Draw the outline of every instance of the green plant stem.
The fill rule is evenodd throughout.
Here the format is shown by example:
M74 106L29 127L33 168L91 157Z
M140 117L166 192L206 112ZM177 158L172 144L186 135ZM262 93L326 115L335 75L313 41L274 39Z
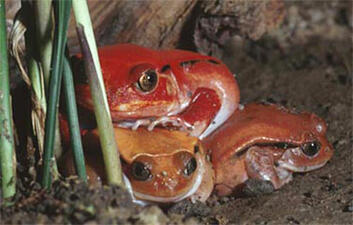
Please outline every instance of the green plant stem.
M54 147L55 135L55 127L58 109L57 110L61 84L63 70L62 70L64 55L64 49L66 44L67 36L67 30L70 16L71 4L71 0L65 0L63 1L58 1L57 12L57 25L55 30L54 43L54 47L52 57L52 69L50 77L49 94L47 113L45 124L44 152L44 162L43 171L42 186L46 188L50 188L51 178L50 173L52 166L53 162L55 162L53 147Z
M76 168L78 175L82 180L86 182L87 180L86 172L85 163L82 145L80 132L78 116L76 104L74 87L73 78L71 70L70 65L66 57L64 59L63 75L64 91L65 99L66 103L68 123L69 123L70 135L71 144L74 155L75 162Z
M36 42L37 50L41 67L44 75L45 93L48 94L49 82L50 75L51 63L53 40L53 30L52 7L52 0L37 0L33 1L33 5L35 18L35 26ZM58 119L56 119L55 130L54 154L58 157L62 154L62 149L60 133ZM43 146L40 147L43 148Z
M97 74L97 78L100 86L102 87L102 92L103 90L105 94L105 91L102 73L98 55L97 47L95 39L92 25L91 21L88 7L87 2L86 0L74 0L73 3L73 10L76 22L76 27L80 24L84 27L84 31L92 57L94 64L95 70ZM110 115L110 113L107 100L104 97L104 106L107 110L109 115Z
M115 184L123 187L123 184L121 167L117 145L115 140L115 136L109 111L106 107L102 106L106 100L104 86L101 86L98 79L98 75L95 69L91 52L85 33L84 28L80 23L77 26L78 35L80 40L81 48L85 66L85 70L89 81L96 119L99 132L101 147L106 170L107 178L109 184Z
M37 60L36 61L38 51L36 39L34 32L35 26L34 21L30 20L33 15L33 11L31 5L28 1L21 1L21 13L22 19L18 20L25 22L26 31L24 35L25 37L26 60L27 66L28 76L30 80L28 84L31 89L32 111L31 115L33 130L37 138L38 146L40 155L42 160L43 149L44 143L44 128L46 109L47 106L43 80L45 80L40 72L40 66ZM18 64L21 64L19 57L18 60ZM23 71L23 76L26 76Z
M32 100L32 115L31 116L32 120L32 124L35 134L37 137L39 152L42 157L44 145L44 126L45 120L46 100L44 90L44 84L41 79L40 71L38 62L33 58L28 48L26 48L28 54L26 58L27 65L28 69L28 73L31 81L32 94L32 99L34 98L36 100ZM26 38L26 47L29 44Z
M49 87L50 68L51 64L52 46L52 32L53 28L52 11L52 0L41 0L39 1L33 1L35 19L36 39L37 44L39 52L39 56L43 70L44 78L45 87Z
M32 101L32 107L36 108L32 110L32 123L35 129L35 133L37 137L38 145L42 152L39 154L43 154L45 131L44 133L45 115L46 105L44 89L44 83L41 76L38 62L34 59L31 54L27 58L28 72L31 79L32 94L36 95L34 96L37 100ZM56 162L54 160L52 163L53 176L54 180L58 179L58 174L59 174ZM29 48L27 52L30 52Z
M87 74L94 106L95 115L99 132L102 151L106 170L107 178L109 184L115 184L123 187L122 171L119 157L119 153L116 142L109 108L106 96L100 64L98 56L98 53L93 30L87 3L87 0L73 0L73 9L76 21L76 25L85 62L85 70Z
M13 134L11 105L10 101L9 78L9 71L7 49L6 22L5 8L5 4L4 0L0 0L0 158L1 162L2 184L2 195L4 199L12 197L15 193L16 189L16 172L15 167L13 163L14 151L14 143Z

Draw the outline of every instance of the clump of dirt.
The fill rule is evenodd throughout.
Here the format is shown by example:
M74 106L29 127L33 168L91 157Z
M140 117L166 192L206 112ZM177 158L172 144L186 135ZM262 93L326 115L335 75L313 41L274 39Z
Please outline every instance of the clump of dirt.
M308 2L286 2L287 14L283 26L255 42L235 37L230 41L223 57L224 61L236 75L240 87L242 104L257 101L274 102L300 111L304 110L316 113L328 123L328 138L335 150L333 158L325 167L313 172L294 175L293 181L277 191L270 193L257 193L250 184L247 196L232 196L220 198L213 196L205 203L193 204L187 200L168 206L151 206L143 207L133 204L128 194L117 187L107 187L93 188L73 180L55 183L50 191L46 192L40 189L39 184L20 178L16 204L10 207L1 207L2 223L78 223L99 224L103 223L136 224L232 224L236 223L247 224L334 224L352 224L353 199L352 158L352 55L353 49L351 40L352 30L352 1Z
M11 207L1 207L2 223L7 224L30 224L34 223L43 224L83 223L98 224L164 224L168 219L158 206L141 207L132 202L129 194L124 190L116 186L104 187L90 187L84 183L80 182L76 179L72 179L64 181L57 181L53 183L52 188L48 191L41 189L40 184L33 182L26 184L19 183L19 190L16 197L16 204Z

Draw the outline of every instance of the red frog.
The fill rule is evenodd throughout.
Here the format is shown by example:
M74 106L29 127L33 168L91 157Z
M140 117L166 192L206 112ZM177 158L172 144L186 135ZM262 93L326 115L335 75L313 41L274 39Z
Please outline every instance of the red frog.
M332 156L334 150L326 138L326 124L322 119L311 113L298 113L292 112L280 106L269 104L250 104L238 110L228 119L224 125L220 127L203 141L205 148L212 152L212 163L216 174L215 189L219 195L226 195L231 193L243 184L247 179L252 178L268 181L270 181L276 190L291 180L293 172L306 172L323 167Z
M194 199L205 200L213 188L213 172L208 162L203 162L205 154L202 150L196 153L190 144L181 151L178 146L171 146L164 140L165 147L153 145L151 139L155 138L158 142L165 139L170 142L178 136L178 131L168 132L167 139L159 127L179 129L191 136L182 140L177 139L180 143L187 141L194 144L198 137L202 139L223 123L237 108L239 100L239 92L237 84L232 74L222 62L212 57L181 50L156 51L130 44L123 44L99 48L99 54L107 96L112 118L116 132L125 137L117 140L118 146L122 144L127 140L144 140L140 137L145 137L148 143L137 149L130 145L120 146L121 156L125 163L124 168L135 168L135 161L150 165L150 171L152 178L147 181L137 181L129 169L125 170L136 196L140 199L159 202L176 201L192 195ZM88 113L83 113L85 120L90 120L93 108L88 83L82 82L76 84L77 104ZM104 179L104 173L98 163L104 164L98 160L94 150L86 153L87 160L86 165L92 182ZM177 171L186 166L182 163L172 164L177 161L180 154L185 160L192 156L197 161L195 171L186 179L184 174ZM100 146L86 143L94 139L90 130L82 130L86 147L92 150L92 146ZM174 185L168 185L155 178L162 173L169 174L162 179L168 179ZM68 137L64 117L61 117L63 135ZM126 140L127 136L122 134L130 131L121 128L130 128L135 131ZM208 190L199 195L193 193L199 190ZM85 124L81 124L84 129L93 126ZM141 126L146 127L150 133L143 129L137 129ZM200 177L209 177L203 179L202 186L200 182ZM169 152L166 156L162 151ZM203 171L209 171L205 176ZM76 72L81 70L76 67Z
M157 51L130 44L121 44L98 49L107 96L113 122L115 126L136 129L140 126L146 126L150 130L157 126L165 127L169 126L176 127L202 139L223 123L237 108L239 100L239 92L237 84L232 74L222 62L215 58L187 51L177 50L165 50ZM89 88L86 83L76 84L76 89L78 104L89 111L93 109Z

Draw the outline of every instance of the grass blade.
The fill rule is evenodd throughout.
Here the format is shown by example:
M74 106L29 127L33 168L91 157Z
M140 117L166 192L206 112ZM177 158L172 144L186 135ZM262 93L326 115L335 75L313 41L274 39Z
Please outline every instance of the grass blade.
M16 189L16 171L14 163L14 142L12 122L12 115L10 99L9 78L9 70L8 61L7 46L6 25L5 4L4 0L0 0L0 158L1 162L2 184L2 195L4 199L12 197L15 193Z
M30 3L26 1L21 2L22 7L16 16L10 38L12 42L12 53L15 58L23 79L31 91L31 117L33 132L35 135L37 140L40 159L38 164L42 166L42 161L44 141L44 135L45 119L47 104L44 87L43 77L43 73L41 72L40 65L36 59L38 54L36 38L34 35L34 22L29 19L33 16L33 11ZM23 52L19 43L24 33L26 54L27 72L24 68L24 66L20 56Z
M67 111L67 115L70 132L70 136L71 144L74 155L75 163L77 172L79 177L86 182L87 180L86 170L82 145L80 132L78 116L76 104L74 87L73 78L71 70L70 65L66 57L64 59L63 72L64 92L66 104Z
M48 102L47 115L45 125L44 152L44 161L42 182L42 186L46 188L50 188L51 178L51 173L50 173L52 166L55 161L53 148L55 139L55 125L57 122L57 109L60 91L62 74L62 68L64 56L64 51L66 43L67 37L67 31L71 8L71 0L66 0L62 1L57 1L57 18L55 33L54 37L54 41L52 59L52 69L50 77L49 88L49 97Z
M73 0L73 9L76 21L76 26L84 58L86 71L88 78L94 106L95 115L99 132L102 151L106 170L107 178L109 184L115 184L123 187L122 170L117 145L115 139L110 112L105 91L99 59L91 21L87 3L87 0Z
M77 27L78 34L80 41L85 68L86 73L89 81L92 98L94 105L94 109L99 132L102 151L104 161L106 170L107 179L110 184L114 184L118 185L123 186L122 174L121 167L117 145L115 139L114 132L110 115L105 107L100 107L105 103L106 99L104 88L100 84L98 79L98 75L95 69L91 52L85 33L83 26L79 24Z
M36 40L38 48L39 57L43 69L44 79L45 86L48 88L49 86L50 68L51 64L52 46L52 30L53 26L52 13L52 0L41 0L39 1L33 1L33 5L35 18Z
M48 94L51 63L53 40L52 33L53 29L52 8L52 0L39 0L37 1L33 1L33 8L35 19L35 32L33 31L36 35L35 40L37 48L36 49L42 70L44 79L44 84L45 93ZM60 133L58 119L56 119L55 131L54 152L55 156L58 157L62 154L62 149ZM43 148L43 146L40 147Z

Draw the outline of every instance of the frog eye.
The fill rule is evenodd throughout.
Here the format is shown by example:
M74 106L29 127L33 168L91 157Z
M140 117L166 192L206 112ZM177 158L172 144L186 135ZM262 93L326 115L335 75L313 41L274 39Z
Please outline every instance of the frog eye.
M136 84L137 88L143 92L149 92L153 90L156 86L158 82L158 76L154 69L150 69L145 71L144 71L140 77L139 78Z
M132 163L132 174L133 178L139 181L144 181L148 180L151 176L151 172L150 171L144 163L136 161Z
M185 169L183 170L185 171L183 171L186 176L190 176L196 169L197 167L197 163L195 158L193 156L188 162L186 165Z
M316 141L312 142L311 142L303 144L301 148L304 154L310 157L314 156L320 149L321 147L320 143Z

